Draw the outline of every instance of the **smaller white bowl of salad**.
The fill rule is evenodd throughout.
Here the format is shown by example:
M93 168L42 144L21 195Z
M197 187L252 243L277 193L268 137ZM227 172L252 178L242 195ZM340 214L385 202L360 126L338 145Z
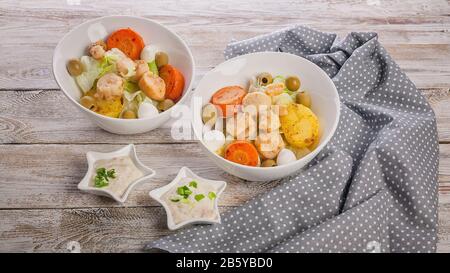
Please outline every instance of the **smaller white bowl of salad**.
M85 113L99 126L107 131L118 134L133 134L146 132L159 127L170 119L170 114L174 106L184 100L191 89L191 85L195 74L193 56L184 41L172 31L157 22L144 18L129 16L109 16L92 20L81 24L64 36L55 48L53 59L53 73L58 84L64 93L79 109Z

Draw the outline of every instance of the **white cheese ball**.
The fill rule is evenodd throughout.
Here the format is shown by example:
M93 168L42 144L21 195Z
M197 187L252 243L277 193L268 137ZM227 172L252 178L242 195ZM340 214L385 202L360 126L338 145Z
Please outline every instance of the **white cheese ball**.
M141 103L138 110L138 118L143 118L154 117L159 114L159 113L156 107L149 101L145 101Z
M225 135L221 132L217 130L211 130L204 133L203 138L206 147L210 150L214 152L215 152L221 148L225 145Z
M277 161L276 162L278 166L284 165L295 161L297 160L295 154L291 150L284 148L279 153L277 157Z
M153 61L154 59L155 61L155 54L159 51L160 51L158 47L154 45L147 45L142 49L140 57L141 59L148 63Z

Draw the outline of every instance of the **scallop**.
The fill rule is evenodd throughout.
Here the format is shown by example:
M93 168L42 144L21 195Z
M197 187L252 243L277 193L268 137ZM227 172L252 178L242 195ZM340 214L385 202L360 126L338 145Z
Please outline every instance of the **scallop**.
M276 162L278 166L284 165L296 161L296 155L290 150L285 148L281 150L278 155L277 158Z

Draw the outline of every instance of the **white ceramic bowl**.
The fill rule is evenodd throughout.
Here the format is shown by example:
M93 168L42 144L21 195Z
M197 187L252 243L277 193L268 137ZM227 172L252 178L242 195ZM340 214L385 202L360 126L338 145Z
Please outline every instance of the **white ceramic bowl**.
M318 117L322 131L320 142L317 148L303 158L285 165L267 168L241 165L227 160L208 149L202 139L202 132L201 107L195 107L193 102L192 107L194 112L192 120L195 134L200 141L202 148L211 160L222 169L238 177L252 181L266 181L278 179L288 176L298 171L314 158L330 140L336 129L340 114L340 101L335 85L322 69L313 63L301 57L287 53L275 52L260 52L239 56L222 63L206 74L199 83L194 92L194 98L201 97L203 104L207 104L215 92L222 87L230 85L240 85L247 88L250 77L262 72L268 72L274 75L297 75L301 81L301 90L309 90L312 100L312 110Z
M157 45L169 55L169 63L173 65L181 71L185 78L185 86L182 97L177 104L183 102L191 88L195 73L194 60L190 50L182 39L176 34L164 26L154 21L144 18L129 16L107 16L88 21L79 25L64 36L56 46L53 57L53 71L56 81L64 93L69 99L72 102L93 121L103 129L116 134L133 134L146 132L156 128L169 120L173 108L161 113L155 117L139 119L129 120L107 117L96 113L87 109L79 104L79 100L82 94L73 77L68 74L66 67L67 61L72 58L78 58L86 54L86 49L89 44L100 39L104 39L116 29L130 27L142 36L146 45L151 44Z

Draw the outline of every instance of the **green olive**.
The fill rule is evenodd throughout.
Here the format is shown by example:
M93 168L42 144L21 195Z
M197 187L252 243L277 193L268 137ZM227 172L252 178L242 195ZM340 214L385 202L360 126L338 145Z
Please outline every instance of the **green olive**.
M272 83L273 81L272 75L268 73L264 72L265 73L260 73L257 77L257 81L261 86L265 86Z
M158 68L159 68L163 66L168 64L169 63L169 59L168 55L164 52L157 52L155 55L155 62Z
M301 104L309 108L311 107L311 98L309 94L305 91L301 91L303 92L299 92L296 96L296 102L299 104Z
M80 100L80 104L86 108L90 110L95 111L97 107L96 104L95 99L93 97L89 96L83 96Z
M276 162L275 161L271 159L266 159L268 160L264 160L261 164L261 167L271 167L276 166Z
M175 104L173 100L169 99L166 99L158 103L157 108L161 111L165 111L172 107Z
M212 104L207 104L203 107L202 114L202 120L204 124L208 123L215 124L215 123L217 119L217 111L216 106L215 106Z
M68 71L71 76L79 76L83 71L83 67L81 63L78 59L70 59L68 62L67 67Z
M137 117L136 113L134 111L130 110L127 110L122 113L122 118L125 119L136 119Z
M301 85L299 78L295 76L289 76L285 81L286 87L291 91L297 91L300 87L300 83Z

